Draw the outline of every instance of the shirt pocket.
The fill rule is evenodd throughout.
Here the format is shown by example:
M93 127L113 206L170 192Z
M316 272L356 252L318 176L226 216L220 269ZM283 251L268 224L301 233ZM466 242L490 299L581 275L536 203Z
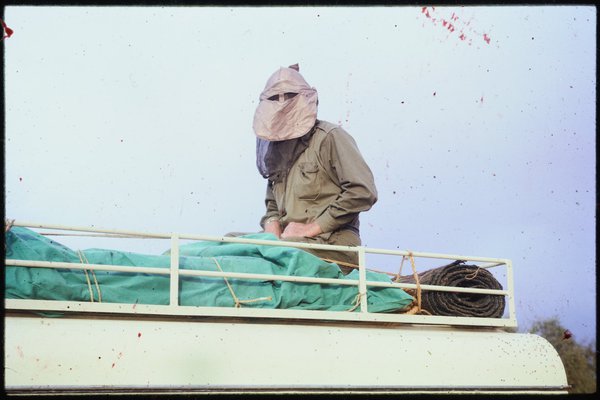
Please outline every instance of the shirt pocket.
M297 184L295 190L298 198L304 200L316 200L319 196L320 192L319 167L316 162L303 162L298 165L299 169Z

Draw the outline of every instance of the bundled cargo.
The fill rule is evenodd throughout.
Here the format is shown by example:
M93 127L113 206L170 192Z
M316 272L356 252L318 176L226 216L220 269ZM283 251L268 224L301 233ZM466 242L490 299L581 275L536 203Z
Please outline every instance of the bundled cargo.
M200 241L179 246L179 267L181 271L178 304L184 306L268 308L339 311L358 311L357 288L349 285L320 284L284 281L185 275L185 270L195 270L337 279L341 281L358 280L358 270L344 276L336 263L328 263L309 253L295 248L239 243ZM6 259L11 260L37 260L42 261L142 267L144 272L121 272L112 270L22 267L6 265L5 298L80 301L137 304L168 305L170 299L169 252L159 255L149 255L105 249L73 250L34 231L23 227L12 227L6 234ZM408 309L415 299L400 288L370 287L368 291L368 305L371 312L401 312ZM371 281L390 281L386 274L367 271L367 279ZM275 239L273 235L260 233L245 236L256 239ZM155 273L147 268L162 269Z

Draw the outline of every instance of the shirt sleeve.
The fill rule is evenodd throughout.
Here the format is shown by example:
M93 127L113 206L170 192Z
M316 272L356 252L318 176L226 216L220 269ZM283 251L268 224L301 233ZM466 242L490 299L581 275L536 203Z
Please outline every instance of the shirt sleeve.
M372 172L362 156L353 138L346 132L338 127L329 132L321 144L320 155L328 174L341 188L340 194L315 221L321 228L325 232L333 231L350 222L361 212L369 210L377 201L377 191Z
M264 229L267 220L272 219L279 219L280 217L277 205L273 194L271 182L267 181L267 187L266 191L265 200L266 211L264 215L260 221L260 226Z

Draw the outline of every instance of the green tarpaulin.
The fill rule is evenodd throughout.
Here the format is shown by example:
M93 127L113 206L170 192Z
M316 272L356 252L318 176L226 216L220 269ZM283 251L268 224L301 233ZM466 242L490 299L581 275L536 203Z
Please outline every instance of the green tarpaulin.
M169 305L169 275L160 275L96 270L92 273L74 269L55 269L35 267L21 267L6 265L5 270L5 298L80 301L91 301L90 289L95 301L115 303ZM289 282L227 278L181 276L179 284L179 304L187 306L235 307L234 294L240 301L242 307L344 311L361 309L356 306L357 286ZM344 276L336 264L326 262L311 254L297 248L248 244L203 241L180 245L180 264L181 270L201 270L235 272L358 280L358 270ZM149 255L105 249L73 250L30 229L13 226L5 235L6 259L66 262L113 265L165 268L170 267L170 256L167 251L162 255ZM414 301L412 296L398 288L368 288L368 307L370 312L402 312ZM367 271L367 281L391 281L386 274ZM276 240L274 235L258 233L241 237L268 240Z

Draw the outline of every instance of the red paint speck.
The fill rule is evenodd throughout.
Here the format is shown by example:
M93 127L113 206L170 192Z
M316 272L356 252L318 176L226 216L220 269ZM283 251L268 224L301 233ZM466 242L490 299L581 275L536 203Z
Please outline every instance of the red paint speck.
M115 367L115 363L112 363L112 367L110 368L114 368Z
M142 334L138 332L138 336L137 334L138 338L141 337Z
M462 34L459 36L460 39L464 41L466 38L465 34L464 33L460 33Z
M3 41L3 39L11 37L14 32L11 28L10 29L2 19L1 21L4 32L2 39Z
M490 37L488 35L484 33L483 36L484 41L489 44L490 42Z

